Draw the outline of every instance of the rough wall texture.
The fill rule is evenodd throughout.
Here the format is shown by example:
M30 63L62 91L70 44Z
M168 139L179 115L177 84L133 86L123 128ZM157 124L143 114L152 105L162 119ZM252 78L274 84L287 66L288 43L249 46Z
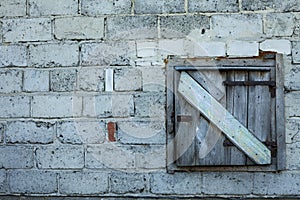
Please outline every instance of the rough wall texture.
M253 197L300 196L300 12L300 0L272 0L268 1L248 0L200 0L68 0L1 0L0 5L0 177L0 195L83 196L123 196L160 197L165 195L183 197ZM285 54L285 88L287 160L287 169L279 173L221 172L166 173L165 88L165 66L163 60L168 55L174 55L194 57L203 56L257 56L260 50L273 51ZM109 86L109 72L108 68L114 70L114 92L105 91Z

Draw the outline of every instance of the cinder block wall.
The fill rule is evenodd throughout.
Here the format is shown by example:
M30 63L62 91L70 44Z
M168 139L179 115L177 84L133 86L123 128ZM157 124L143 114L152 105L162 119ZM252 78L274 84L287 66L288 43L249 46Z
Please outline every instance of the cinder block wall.
M0 5L0 177L0 195L51 196L101 196L122 197L126 196L145 197L267 197L300 196L300 14L300 0L272 0L268 1L250 0L52 0L1 0ZM285 64L285 88L287 160L287 170L278 173L248 172L201 172L166 174L165 90L165 68L164 59L169 55L194 57L209 56L226 56L249 57L258 55L259 50L283 53ZM105 73L109 74L109 68L114 70L114 92L105 91L109 86Z

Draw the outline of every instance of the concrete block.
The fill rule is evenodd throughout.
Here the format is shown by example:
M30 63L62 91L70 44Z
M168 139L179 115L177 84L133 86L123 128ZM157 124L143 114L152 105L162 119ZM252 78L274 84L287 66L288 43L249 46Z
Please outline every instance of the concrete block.
M161 32L161 36L164 38L171 38L186 37L191 31L196 30L204 30L204 31L210 27L209 17L208 16L200 15L182 15L180 16L165 16L161 17L160 22Z
M1 96L0 99L0 105L6 105L4 106L0 106L0 117L6 118L23 117L29 117L30 115L30 97L26 96Z
M141 120L133 120L133 119L129 121L122 121L117 123L118 131L117 137L119 142L123 144L165 144L165 131L164 122L155 121Z
M0 172L0 193L4 193L5 192L7 187L6 176L6 171L2 170Z
M30 70L25 70L24 73L24 77L23 90L27 92L32 92L45 91L49 91L49 71L32 69Z
M132 116L134 113L133 99L132 95L102 95L100 96L84 97L83 102L83 114L84 116L95 117L112 117L110 116L119 117L125 117Z
M300 193L300 189L299 185L300 181L300 174L296 172L293 173L289 172L282 172L280 173L255 173L254 176L254 187L253 194L266 195L296 195ZM282 183L284 183L289 183L286 185Z
M243 10L249 11L264 10L286 11L299 11L300 9L300 2L297 0L291 0L287 1L277 0L264 1L256 0L244 0L241 5Z
M227 55L229 56L246 57L251 57L258 56L259 54L259 46L258 42L239 41L238 41L232 41L227 43Z
M188 54L187 50L185 46L186 45L186 41L183 39L176 39L172 40L168 39L162 39L164 40L159 40L159 46L158 50L161 56L166 57L169 55L176 55L183 56Z
M57 126L57 136L60 141L61 142L65 144L86 144L103 143L105 139L105 135L106 131L105 124L104 122L92 121L65 121L63 122L59 122Z
M55 124L50 122L38 121L16 121L12 122L8 122L7 124L7 128L5 136L7 144L8 143L35 143L46 144L51 143L53 142L56 130L55 128Z
M69 17L65 18L59 18L55 19L54 23L55 37L58 39L100 39L104 37L104 18L84 17Z
M298 118L294 119L289 119L286 121L285 128L286 139L286 143L291 143L300 142L300 119Z
M184 172L172 174L168 174L164 172L157 172L152 174L150 184L151 192L155 194L193 194L191 195L201 194L202 190L202 178L201 173L196 172L192 173L188 173Z
M37 167L43 169L82 169L84 165L84 150L83 146L75 145L64 145L56 146L52 145L50 146L41 146L36 149L36 155Z
M68 91L74 91L76 87L76 80L77 70L75 69L56 69L50 71L50 90L53 91L57 92Z
M82 44L81 51L81 55L82 65L92 65L109 66L119 65L123 66L126 65L130 65L132 59L136 57L135 44L134 42L130 41L126 42L122 41L117 41L119 42L114 42L92 43L86 43Z
M291 52L291 42L288 40L266 40L260 43L260 50L265 51L271 51L284 54L290 54Z
M237 194L251 194L253 185L253 174L249 173L229 172L208 172L203 174L203 192L206 194L232 194L230 195Z
M101 15L120 14L130 14L131 12L131 0L114 0L102 1L86 0L82 0L81 3L82 9L81 7L81 12L86 15Z
M285 95L285 113L286 117L299 117L300 115L300 92L298 91L294 91L296 92L290 92Z
M115 17L108 17L107 20L107 34L106 36L110 39L138 39L157 38L158 34L157 25L157 17L155 16L119 16Z
M135 0L134 3L134 12L138 14L155 14L168 13L166 14L175 13L183 13L185 12L185 8L184 1L180 0L175 0L171 1L167 0Z
M292 42L292 53L293 63L300 63L300 41L296 41L298 42Z
M165 116L165 112L164 108L165 104L165 97L163 93L140 93L142 94L137 94L134 96L135 114L136 116L141 117L163 117Z
M164 169L166 166L166 146L164 145L152 145L150 146L141 146L137 147L136 160L136 164L137 168L146 169Z
M136 42L137 48L137 56L141 58L144 57L152 57L157 56L157 51L158 47L157 42L151 41L138 41Z
M57 174L54 172L48 171L44 171L33 170L29 171L11 171L8 173L9 181L10 192L12 193L33 194L47 194L56 193L57 191Z
M286 154L287 168L289 170L299 170L300 168L300 161L299 157L300 151L300 142L296 142L298 143L287 144L287 150Z
M22 88L22 80L23 72L19 70L4 69L0 69L0 93L12 93L21 92Z
M230 14L226 15L213 15L211 18L211 22L212 26L211 28L213 32L217 38L225 38L223 39L229 38L240 39L255 38L259 38L263 33L263 31L262 16L257 14Z
M106 168L113 169L131 169L135 168L135 160L134 149L130 146L118 145L114 143L108 143L110 144L92 145L88 146L86 151L85 160L85 166L86 168L95 169L108 169Z
M141 90L142 86L142 71L138 69L134 68L119 68L114 70L114 90L117 91L136 91Z
M202 1L194 0L190 0L188 3L188 11L191 12L238 12L239 10L239 5L238 1L234 0L223 1L221 0L212 0Z
M81 97L76 96L72 96L48 95L42 95L40 96L34 96L31 104L32 108L32 116L35 117L46 117L48 118L63 117L81 116L82 101Z
M221 42L195 42L193 48L193 55L196 56L204 57L213 56L226 56L225 43Z
M76 15L78 12L78 4L77 0L58 0L54 1L44 0L29 0L29 13L31 16L35 16L54 15Z
M139 194L147 191L149 183L149 179L148 175L139 173L133 173L117 172L113 172L110 176L111 187L110 192L119 194L134 193L139 193Z
M19 168L32 168L34 165L34 149L31 147L10 146L0 146L0 155L1 153L0 162L0 168L12 169Z
M22 0L11 0L9 1L2 1L0 5L0 17L20 16L22 16L26 15L26 1Z
M52 44L30 45L29 48L29 64L30 66L39 67L48 67L69 66L67 67L73 66L77 66L79 61L78 57L79 51L79 47L78 45L73 43L72 44L68 44L62 43L64 44Z
M36 18L34 19L11 19L3 20L3 41L8 42L33 41L45 41L50 40L52 39L51 32L51 20L48 18Z
M82 69L78 69L77 75L78 87L79 90L88 91L103 91L104 89L104 69L96 68L80 68Z
M59 183L60 193L70 195L75 195L73 194L82 195L92 195L104 193L108 191L108 173L102 172L85 172L80 171L76 172L64 172L60 173L59 179Z
M27 50L26 46L16 45L12 45L8 46L0 46L0 67L13 66L27 66Z
M158 68L150 67L148 68L143 68L142 71L142 75L143 91L155 91L164 92L165 90L165 69L161 68Z
M285 56L287 57L284 57L284 86L286 90L300 90L300 81L299 77L300 73L300 65L296 64L292 64L292 59L293 58Z
M293 33L295 27L294 19L294 15L291 13L270 13L266 15L266 16L264 24L264 33L268 36L291 36Z

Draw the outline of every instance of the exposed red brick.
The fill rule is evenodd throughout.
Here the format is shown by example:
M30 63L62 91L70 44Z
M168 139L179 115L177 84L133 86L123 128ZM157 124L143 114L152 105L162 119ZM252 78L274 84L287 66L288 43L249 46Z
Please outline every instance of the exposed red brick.
M116 130L116 123L114 122L109 122L107 123L108 135L108 141L111 142L115 142L116 140L115 136Z

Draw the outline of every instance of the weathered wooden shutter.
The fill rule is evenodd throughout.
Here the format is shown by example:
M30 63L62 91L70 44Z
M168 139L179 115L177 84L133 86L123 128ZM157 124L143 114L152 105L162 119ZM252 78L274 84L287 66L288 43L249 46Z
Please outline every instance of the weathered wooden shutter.
M276 165L277 161L277 140L278 136L276 126L276 104L276 83L276 74L275 59L271 60L272 56L268 55L271 59L260 62L255 60L250 62L236 61L232 62L227 60L219 66L206 66L202 63L192 66L179 66L175 64L174 69L168 72L168 78L172 77L172 86L169 82L168 87L172 87L173 100L169 100L172 96L168 95L168 113L172 110L171 118L168 114L168 125L174 126L169 133L173 135L173 148L168 148L169 153L178 167L224 166L235 166ZM204 111L200 107L212 100L230 113L227 117L232 115L238 122L232 122L225 117L221 122L218 117L210 116L213 110ZM207 92L206 97L200 97L194 92L203 93ZM209 102L204 109L213 102ZM214 114L218 115L218 111ZM172 103L172 108L169 107ZM212 106L213 109L217 106Z

